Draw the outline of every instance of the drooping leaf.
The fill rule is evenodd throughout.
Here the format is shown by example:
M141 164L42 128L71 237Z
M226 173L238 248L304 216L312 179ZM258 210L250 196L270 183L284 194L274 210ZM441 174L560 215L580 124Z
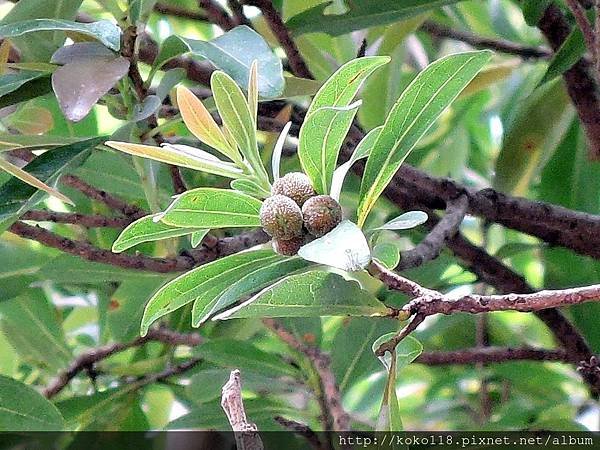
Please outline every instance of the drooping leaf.
M112 246L112 252L119 253L141 243L181 236L193 233L198 230L195 228L187 228L173 227L159 221L154 221L158 214L154 214L137 220L126 227L114 242Z
M276 97L282 93L284 86L283 72L280 58L275 55L261 36L247 26L239 26L210 41L202 41L175 36L171 36L165 40L155 62L155 69L159 68L171 59L185 53L189 53L206 59L233 78L241 86L248 86L251 65L254 60L258 60L258 90L263 97L270 98Z
M44 183L27 172L9 162L1 157L0 158L0 169L7 172L13 176L37 189L41 190L58 199L64 202L74 206L74 203L70 199L60 192Z
M415 78L402 94L390 112L377 139L374 144L368 159L362 181L358 211L358 223L361 227L374 204L406 157L439 116L483 67L491 57L491 51L480 51L455 54L443 58L431 64Z
M330 192L333 175L341 146L356 114L360 101L346 107L323 107L316 110L306 118L301 127L299 136L298 153L303 170L310 179L313 186L318 194L326 194Z
M50 62L53 64L65 65L70 63L96 59L101 58L112 59L116 56L114 52L98 42L78 42L71 45L60 47L52 56Z
M56 148L41 155L25 166L23 170L50 186L55 182L65 169L79 165L87 158L91 149L100 144L105 138L100 137L85 140ZM15 178L13 178L0 186L0 232L9 227L17 217L35 205L45 197L45 193Z
M368 265L371 260L371 255L367 240L362 232L355 224L348 220L344 220L335 228L330 232L323 236L301 247L298 254L302 258L316 263L323 264L343 270L350 271L358 271L363 269Z
M256 129L248 103L244 95L239 87L232 78L223 72L215 71L211 77L211 87L216 105L224 125L230 133L242 153L249 163L256 175L262 180L268 182L268 177L259 154L256 136Z
M146 334L150 325L159 318L191 302L202 302L208 290L220 285L222 291L231 284L232 278L243 272L246 266L253 268L272 260L279 258L272 250L259 250L235 254L198 267L176 278L161 288L148 302L145 308L140 331L142 335ZM222 292L218 291L215 296Z
M334 273L319 271L312 271L290 276L285 278L260 292L240 305L216 316L214 320L239 318L276 317L352 316L377 316L384 315L389 311L383 304L368 292L361 289L359 284L354 281L349 281Z
M389 221L380 227L376 228L376 230L401 230L410 229L420 225L424 223L428 220L428 216L425 212L421 211L409 211Z
M129 60L123 57L109 58L100 57L92 59L87 59L71 62L57 69L52 76L52 85L60 106L66 118L74 122L82 120L101 97L107 93L117 82L127 74L129 67Z
M217 228L240 227L255 227L260 226L259 212L262 202L250 196L236 191L212 188L199 188L188 191L176 198L163 214L160 220L169 225L181 227L207 228L212 229Z
M61 431L64 426L64 421L59 411L53 404L32 388L14 379L0 375L0 412L0 430L5 431Z
M192 147L181 145L164 145L160 147L123 142L107 141L105 144L117 150L136 156L147 158L165 163L189 168L230 178L237 178L243 175L242 170L230 163L222 161L206 152Z
M187 88L183 86L179 86L177 90L177 101L182 117L187 128L201 141L221 152L231 160L237 162L241 162L241 157L237 148L230 146L228 141L210 113L199 99Z
M546 72L540 81L539 86L544 84L553 80L568 70L584 56L587 50L583 34L579 27L574 27L569 35L554 54L548 65Z
M28 33L44 31L63 31L85 35L93 38L97 40L107 47L115 51L120 50L120 39L121 35L120 30L116 25L107 20L89 23L74 22L66 20L50 19L34 19L0 25L0 38L10 38L24 35Z
M202 322L211 315L229 307L239 300L264 288L272 284L285 276L308 266L307 261L297 258L287 258L276 260L272 262L261 266L247 275L240 278L221 294L212 307L200 321Z
M324 32L333 36L338 36L355 30L388 24L423 13L429 10L457 2L461 0L406 0L399 2L392 0L381 0L377 1L367 0L355 0L348 4L348 10L342 14L328 14L324 11L330 6L331 2L322 3L294 16L286 22L286 26L296 35L317 32Z
M0 76L0 96L3 96L7 94L15 91L22 86L36 79L49 76L48 74L43 72L22 70L18 72L12 73L4 74Z

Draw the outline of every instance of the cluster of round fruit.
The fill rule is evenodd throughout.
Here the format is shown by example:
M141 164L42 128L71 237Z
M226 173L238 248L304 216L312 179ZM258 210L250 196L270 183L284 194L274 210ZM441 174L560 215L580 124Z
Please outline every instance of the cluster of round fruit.
M283 255L290 256L297 254L300 247L314 238L323 236L337 226L342 221L342 209L338 202L328 195L317 195L308 178L304 173L292 172L275 181L272 187L272 196L265 200L260 210L260 218L263 230L273 238L273 246L276 252Z

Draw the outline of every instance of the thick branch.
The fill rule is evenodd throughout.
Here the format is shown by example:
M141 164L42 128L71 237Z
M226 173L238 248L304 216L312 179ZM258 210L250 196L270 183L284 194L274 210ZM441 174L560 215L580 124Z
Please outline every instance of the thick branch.
M292 70L296 76L306 78L313 78L312 74L294 42L291 37L280 15L273 5L271 0L246 0L245 4L251 5L260 9L265 19L287 55L289 64Z
M552 56L552 52L549 48L527 46L502 39L490 38L480 36L466 31L456 30L436 22L427 20L422 24L421 30L433 36L440 38L446 38L463 42L475 48L482 49L491 49L498 52L510 54L525 58L547 58Z
M209 21L213 23L221 28L225 31L232 29L235 25L227 12L221 5L214 1L210 0L199 0L198 2L199 6L203 9Z
M205 247L189 251L179 256L171 258L155 258L142 255L117 254L94 246L86 242L72 240L61 236L40 227L28 225L22 222L16 222L8 229L13 233L25 238L37 241L45 245L82 258L90 261L99 262L125 268L150 271L162 273L188 270L197 265L207 263L220 257L227 256L245 249L267 242L268 236L261 230L221 239L212 247Z
M403 253L402 258L397 269L400 271L419 266L425 262L437 258L441 252L447 240L454 236L457 232L466 212L468 204L468 200L466 196L461 196L448 202L445 215L431 230L427 236L412 250Z
M151 341L156 341L165 343L171 345L176 345L195 346L201 344L201 338L197 333L187 334L180 334L167 329L159 328L149 330L147 335L126 343L115 343L92 349L80 355L70 364L68 368L58 374L43 391L43 395L50 398L56 395L66 387L70 381L74 378L81 372L91 367L95 364L115 354L131 348L141 346Z
M579 361L563 349L549 350L526 347L518 348L486 347L452 351L443 351L423 352L414 362L430 366L451 365L457 365L481 363L499 363L511 361L523 361L527 360L538 361L548 361L570 363L578 363Z

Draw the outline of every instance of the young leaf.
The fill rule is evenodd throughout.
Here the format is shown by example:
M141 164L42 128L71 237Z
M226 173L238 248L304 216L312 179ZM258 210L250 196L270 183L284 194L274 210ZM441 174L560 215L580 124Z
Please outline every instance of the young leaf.
M57 408L34 389L14 379L0 375L0 409L0 429L4 430L32 432L33 431L59 431L63 429L64 425L64 420Z
M74 206L73 201L55 189L49 186L27 172L4 159L0 156L0 169L5 171L24 182L47 193L52 196L70 205Z
M537 85L540 86L553 80L569 69L583 57L587 49L582 31L579 27L574 27L570 34L563 42L558 50L554 54L543 77Z
M345 163L341 165L334 171L331 184L330 196L339 202L344 181L349 170L356 161L366 157L370 154L372 148L374 143L378 137L382 127L382 126L370 130L362 139L356 147L350 159Z
M428 220L428 216L425 212L419 211L409 211L389 221L383 225L374 230L401 230L410 229L420 225L424 223Z
M192 247L195 248L199 246L210 230L208 229L200 229L202 230L192 232L190 238L190 242Z
M0 25L0 38L7 38L21 36L28 33L43 31L63 31L81 34L94 38L109 48L115 51L119 51L121 34L119 27L107 20L103 20L91 23L84 23L53 19L35 19Z
M280 176L280 165L281 157L285 140L289 132L292 122L288 121L282 130L276 141L275 145L273 149L272 158L272 170L273 180L277 180Z
M148 216L143 217L128 225L121 233L112 245L112 252L119 253L140 243L153 241L175 237L193 233L198 230L195 228L187 228L173 227L160 222L155 222L156 214Z
M258 75L257 73L258 61L254 60L251 65L248 84L247 93L248 99L247 99L249 108L255 128L257 124L258 104Z
M238 280L222 293L207 314L205 318L200 319L200 323L213 314L227 308L245 296L256 292L272 284L287 275L308 266L308 262L299 258L287 258L282 260L277 260L269 264L266 264Z
M223 72L215 71L211 77L211 86L213 93L215 102L224 125L230 133L257 176L268 183L268 177L260 157L256 137L256 129L248 104L244 95L239 87L232 78Z
M263 199L271 196L271 193L253 181L246 179L237 179L231 181L230 185L232 189L239 191L257 198Z
M231 284L232 277L237 276L249 267L253 268L266 262L280 257L270 250L259 250L235 254L204 265L194 269L176 278L161 288L148 302L144 311L140 333L145 336L150 325L159 318L191 302L199 302L206 295L207 291L217 286L223 289ZM215 297L221 293L215 293ZM206 303L210 303L210 298ZM196 322L193 315L194 324ZM193 309L196 310L196 304Z
M304 273L289 276L270 286L238 306L216 316L213 320L240 318L338 316L377 316L384 315L389 311L384 305L367 291L361 289L359 284L354 281L348 281L335 273L319 271L311 271Z
M202 41L175 36L168 37L163 43L153 69L155 71L171 59L185 53L190 53L195 56L199 56L208 60L216 67L229 75L241 86L248 86L252 62L257 60L257 80L259 93L266 98L273 98L278 96L282 93L284 86L283 71L281 61L273 52L263 38L248 26L239 26L210 41Z
M323 107L316 110L306 118L300 130L298 149L298 154L303 170L310 179L315 190L319 194L325 194L329 192L333 175L341 146L356 114L360 100L347 107Z
M348 220L344 220L335 228L330 232L323 236L301 247L298 254L302 258L316 263L323 264L343 270L350 271L358 271L363 269L368 265L371 260L370 250L366 239L361 230L354 224Z
M169 225L181 227L207 228L212 229L217 228L240 227L255 227L260 226L259 212L262 202L250 196L236 191L212 188L198 188L186 192L177 197L163 214L160 220Z
M367 162L361 185L358 213L358 225L362 226L374 204L406 157L439 116L453 101L490 59L492 53L487 51L461 53L447 56L433 63L420 73L404 91L390 112L377 139L374 144Z
M236 148L230 146L228 141L210 113L199 99L187 88L180 85L177 89L177 102L184 122L189 131L197 137L202 142L218 150L233 161L237 162L241 162L241 156Z
M376 69L390 61L389 56L370 56L355 59L348 62L343 65L332 75L325 82L314 97L307 112L306 117L322 107L344 107L349 105L352 101L368 76L372 74Z
M181 145L166 145L159 147L124 142L108 141L105 145L134 156L138 156L151 159L165 163L189 168L230 178L237 178L243 175L242 170L230 163L221 160L199 149Z
M395 268L398 264L400 260L400 253L398 248L394 243L385 242L375 245L372 252L373 254L373 259L378 261L383 264L386 268L391 269Z

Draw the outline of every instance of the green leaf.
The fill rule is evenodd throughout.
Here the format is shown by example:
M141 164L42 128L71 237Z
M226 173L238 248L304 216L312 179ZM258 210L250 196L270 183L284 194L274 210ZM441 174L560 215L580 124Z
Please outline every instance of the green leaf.
M558 50L554 54L543 77L539 82L538 86L551 81L558 77L568 70L584 56L587 50L583 34L579 27L574 27L570 34L563 42Z
M358 210L358 225L362 226L375 202L418 141L427 131L441 114L484 66L493 54L488 51L453 54L431 64L417 76L402 94L391 110L375 143L368 158L361 186Z
M404 0L400 2L393 0L381 0L377 1L367 0L354 0L348 3L348 11L342 14L330 14L325 11L333 2L325 2L304 11L294 16L286 22L286 26L297 36L305 33L324 32L332 36L337 36L361 29L388 24L423 13L429 10L457 2L461 0Z
M19 0L2 20L0 24L4 25L34 19L59 19L74 20L77 12L82 4L82 0L69 0L51 1L29 0ZM48 61L55 50L61 46L65 40L65 36L63 32L40 32L34 34L16 38L10 40L20 49L22 61Z
M208 229L200 229L202 230L192 232L190 238L191 246L194 248L199 247L197 246L201 244L203 240L210 230Z
M89 154L92 148L100 144L105 139L101 137L90 139L59 147L45 153L39 156L22 169L46 184L52 185L65 170L81 164ZM6 230L17 218L44 198L47 194L15 178L12 178L0 186L0 232Z
M556 149L562 138L568 129L574 116L574 111L565 88L561 79L556 79L551 83L547 84L536 90L522 102L515 118L505 133L502 147L496 161L493 186L497 189L508 194L523 196L528 192L529 187Z
M230 178L237 178L243 175L242 170L230 163L222 161L215 157L204 151L183 145L171 144L167 144L160 147L123 142L111 141L108 141L104 144L125 153L162 162L218 175Z
M20 296L0 303L1 323L3 332L13 347L24 360L37 364L52 371L61 370L69 364L73 356L67 345L63 331L57 319L57 312L40 289L31 289Z
M59 431L63 429L64 425L64 421L58 409L49 401L32 388L16 380L0 375L0 430L5 431Z
M169 225L180 227L209 228L209 229L235 227L260 227L259 213L262 202L250 196L236 191L212 188L198 188L186 192L176 198L163 214L161 221Z
M376 245L375 245L372 251L373 258L383 264L386 268L391 269L395 268L398 264L400 260L400 253L398 247L393 243L381 243Z
M217 315L215 319L270 317L303 317L326 316L378 316L387 314L388 309L368 291L362 290L357 282L349 281L334 273L319 271L310 271L305 273L289 276L267 288L237 307Z
M424 223L428 220L428 216L425 212L421 211L408 211L393 219L381 226L376 228L375 230L404 230L414 228Z
M34 19L29 20L0 25L0 38L11 38L21 36L27 33L45 31L63 31L85 35L94 38L107 47L115 51L119 51L121 34L120 29L114 24L107 20L102 20L97 22L89 23L74 22L65 20L49 19Z
M39 270L47 261L50 256L45 249L34 250L30 248L28 242L23 240L16 242L4 240L0 242L0 299L7 300L17 295L28 288L31 283L37 280L37 274Z
M194 228L183 228L170 226L154 220L160 214L156 214L143 217L128 225L121 233L112 245L112 252L119 253L141 243L181 236L193 233L198 229Z
M52 91L51 80L50 76L44 76L34 79L23 84L16 89L0 97L0 108L13 105L43 96Z
M171 59L185 53L189 53L206 59L233 78L238 85L247 87L252 61L256 59L258 63L258 84L259 92L263 97L272 98L279 96L283 92L284 86L283 71L281 61L273 52L262 37L249 27L245 26L239 26L210 41L202 41L175 36L171 36L165 40L155 61L154 70L158 69Z
M338 157L341 146L356 114L361 102L357 102L347 107L321 107L305 119L300 130L298 149L298 154L303 170L310 179L313 186L318 194L329 194Z
M256 136L256 129L248 103L240 88L233 79L223 72L215 71L211 77L211 87L216 105L224 125L231 134L237 145L257 176L262 180L268 182L268 177L259 154Z
M370 56L368 57L363 57L352 60L343 65L325 81L314 97L305 117L309 116L314 112L323 107L344 107L350 104L366 79L378 68L390 61L389 56Z
M141 324L140 334L145 335L150 325L159 318L191 302L195 302L192 318L194 324L196 324L197 311L206 307L231 283L234 277L243 276L249 268L255 268L262 264L280 258L271 250L259 250L235 254L201 266L182 275L163 286L147 303ZM220 288L217 292L210 292L216 288ZM213 293L214 297L210 298L209 294Z
M535 27L543 15L546 9L552 2L552 0L524 0L522 4L523 17L525 18L526 23L530 26Z
M200 323L211 315L231 306L237 301L250 294L255 293L291 273L304 268L308 266L308 262L300 258L287 258L276 260L268 264L265 264L245 276L241 277L219 296L208 313L204 317L199 319Z
M252 180L242 179L237 179L231 181L230 185L232 189L260 199L264 199L272 195L271 193L263 188Z
M9 93L16 91L17 89L33 80L44 77L48 77L49 74L44 72L22 70L18 72L5 74L0 76L0 96L3 96Z
M240 369L244 374L246 370L272 377L285 376L298 377L299 373L295 368L274 355L261 350L255 346L248 342L230 339L215 339L204 343L194 349L194 353L203 359L219 366L234 369Z

